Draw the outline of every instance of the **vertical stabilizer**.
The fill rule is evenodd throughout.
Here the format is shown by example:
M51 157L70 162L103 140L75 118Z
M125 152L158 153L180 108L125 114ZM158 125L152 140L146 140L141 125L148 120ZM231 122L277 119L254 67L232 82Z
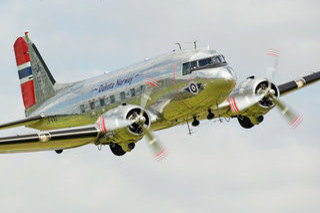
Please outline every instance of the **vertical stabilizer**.
M35 45L28 37L28 34L26 33L25 37L20 37L15 41L14 46L14 50L16 58L16 62L18 67L18 73L20 81L23 101L25 107L25 111L27 116L40 106L43 102L55 95L54 85L56 82L45 63Z

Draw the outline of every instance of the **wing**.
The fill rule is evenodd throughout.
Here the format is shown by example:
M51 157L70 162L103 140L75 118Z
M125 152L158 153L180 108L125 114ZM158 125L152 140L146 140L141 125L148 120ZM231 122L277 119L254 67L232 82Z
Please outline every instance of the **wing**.
M134 146L132 144L140 140L146 134L151 141L152 141L151 146L157 145L154 150L158 150L159 143L155 143L155 139L150 132L149 128L153 118L144 110L140 106L130 105L122 105L109 110L101 115L94 124L60 129L53 129L36 133L11 136L0 138L0 153L28 152L32 151L51 150L60 150L77 147L91 143L97 144L117 144L121 146L122 150L126 152L131 150ZM42 123L36 124L32 122L41 122L47 116L36 116L1 125L2 128L7 128L29 124L38 125Z
M91 143L98 139L101 132L96 125L90 125L88 126L62 129L36 133L12 136L0 138L0 153L11 153L32 151L51 150L58 150L72 148L81 146L86 144Z
M297 80L288 82L280 85L278 86L280 94L280 95L284 95L288 93L292 92L303 87L307 85L309 85L316 82L316 81L320 80L320 72L315 72L315 73L305 76Z

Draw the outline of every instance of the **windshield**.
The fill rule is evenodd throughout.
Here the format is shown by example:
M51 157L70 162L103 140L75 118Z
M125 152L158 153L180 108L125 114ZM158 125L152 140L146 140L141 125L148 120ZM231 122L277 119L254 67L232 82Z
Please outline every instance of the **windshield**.
M193 71L206 68L210 68L214 67L225 66L227 63L224 56L222 55L217 55L219 56L215 56L207 58L194 61L187 62L183 64L183 75L185 75L190 73Z

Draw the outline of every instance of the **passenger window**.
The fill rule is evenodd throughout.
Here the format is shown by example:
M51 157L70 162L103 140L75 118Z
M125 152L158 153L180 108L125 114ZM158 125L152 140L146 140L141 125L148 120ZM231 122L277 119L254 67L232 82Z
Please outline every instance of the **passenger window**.
M183 66L183 75L189 74L190 72L190 63L184 63Z
M134 97L135 95L135 88L133 88L129 91L131 92L131 96Z
M115 97L116 96L112 95L110 97L110 102L112 105L115 101Z
M93 110L95 109L95 102L90 102L90 109Z
M120 95L120 99L123 100L125 99L125 92L121 92Z
M81 113L85 113L85 106L84 105L80 105L80 109Z
M100 106L105 106L105 102L104 98L102 98L98 101L100 102Z

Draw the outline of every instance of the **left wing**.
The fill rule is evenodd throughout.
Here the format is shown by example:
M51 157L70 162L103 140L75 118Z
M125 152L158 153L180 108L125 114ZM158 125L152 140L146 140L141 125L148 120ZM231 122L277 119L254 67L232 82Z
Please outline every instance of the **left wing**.
M310 84L315 83L315 82L320 80L320 72L315 72L315 73L305 76L297 80L288 82L280 85L278 86L280 93L280 95L283 95L292 92L305 86Z

